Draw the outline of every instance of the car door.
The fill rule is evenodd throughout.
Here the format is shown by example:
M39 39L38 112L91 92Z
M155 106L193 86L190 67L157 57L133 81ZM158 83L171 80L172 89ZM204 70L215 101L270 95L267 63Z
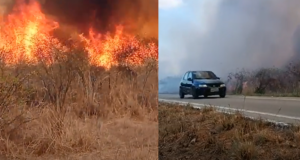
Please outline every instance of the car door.
M180 86L181 90L185 93L187 93L186 86L188 73L187 71L183 76L181 82L180 81Z
M190 94L193 86L193 81L190 81L186 80L186 92ZM192 72L188 72L187 79L191 78L192 79L193 79L192 74Z

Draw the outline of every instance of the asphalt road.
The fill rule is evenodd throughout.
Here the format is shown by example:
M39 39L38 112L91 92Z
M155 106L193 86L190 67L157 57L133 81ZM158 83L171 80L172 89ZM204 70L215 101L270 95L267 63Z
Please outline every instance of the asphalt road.
M300 124L300 98L284 97L254 97L250 96L246 97L242 96L234 96L228 95L224 98L219 98L218 96L214 96L206 98L199 97L199 99L194 99L190 96L186 96L184 99L180 99L178 94L159 94L159 100L162 101L184 103L189 103L195 106L206 106L210 105L215 106L228 110L233 110L240 109L245 115L250 117L267 119L277 121L288 123Z

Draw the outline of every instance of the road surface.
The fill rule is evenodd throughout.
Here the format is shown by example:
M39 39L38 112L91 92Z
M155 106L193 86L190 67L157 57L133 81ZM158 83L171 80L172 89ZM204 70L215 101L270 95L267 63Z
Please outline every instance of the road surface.
M250 117L267 119L277 121L288 123L300 124L300 98L284 97L254 97L250 96L246 97L242 96L236 96L228 95L224 98L219 98L218 96L214 96L206 98L193 99L191 96L187 96L183 99L180 99L178 94L159 94L159 100L162 101L184 103L189 103L195 106L205 106L209 105L216 106L222 109L229 110L234 110L238 109L242 110L245 115Z

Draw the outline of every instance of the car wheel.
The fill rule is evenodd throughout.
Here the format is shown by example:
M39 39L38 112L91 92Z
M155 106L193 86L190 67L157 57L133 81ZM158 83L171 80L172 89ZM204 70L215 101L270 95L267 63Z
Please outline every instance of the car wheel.
M179 95L182 100L185 96L183 92L182 92L180 88L179 93Z
M227 93L222 93L219 95L221 98L225 98L226 94Z
M192 90L192 97L195 99L197 99L199 96L193 88Z
M207 98L209 96L206 94L205 93L204 98Z

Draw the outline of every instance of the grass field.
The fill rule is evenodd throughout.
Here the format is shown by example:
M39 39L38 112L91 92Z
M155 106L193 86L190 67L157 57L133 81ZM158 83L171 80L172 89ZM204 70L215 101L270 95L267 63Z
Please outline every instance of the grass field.
M33 65L22 63L12 66L7 66L1 63L0 72L0 159L90 159L122 159L155 160L158 156L158 134L157 85L157 61L151 61L139 66L123 66L113 67L108 70L91 65L82 58L75 54L70 57L59 57L55 63L48 65L41 63Z
M300 158L300 129L297 127L292 127L285 129L278 127L271 123L267 123L260 120L253 120L245 118L239 113L232 115L216 112L213 108L195 109L189 106L182 106L174 104L159 103L159 159L166 160L204 160L208 159L217 160L225 160L229 159L242 160L256 160L260 159L281 160L296 160Z

